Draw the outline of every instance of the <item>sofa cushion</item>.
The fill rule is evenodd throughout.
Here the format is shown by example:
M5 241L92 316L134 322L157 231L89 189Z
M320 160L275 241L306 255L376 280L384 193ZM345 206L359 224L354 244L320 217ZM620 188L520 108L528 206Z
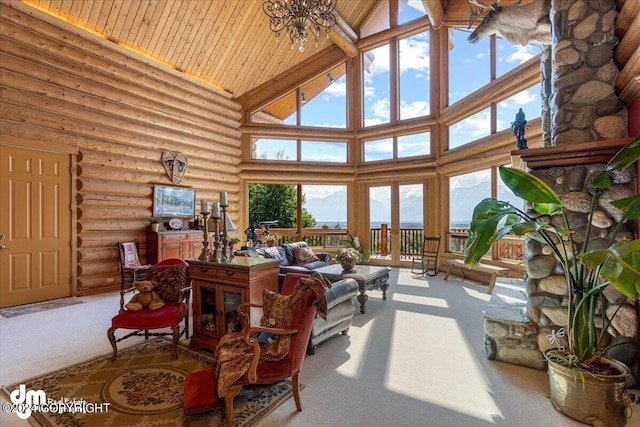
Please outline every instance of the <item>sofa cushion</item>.
M318 261L319 259L314 253L312 249L308 247L296 247L293 252L297 263L303 265L314 261Z
M264 248L263 250L265 258L279 259L281 262L280 266L284 265L288 265L288 263L284 248L283 248L279 246L277 247L272 247Z
M327 266L328 264L327 262L319 260L315 260L317 261L310 262L302 265L303 267L307 269L312 270Z
M303 241L299 241L301 242L287 243L280 246L284 248L288 263L290 265L296 264L296 261L294 253L294 249L300 247L308 247L307 243Z

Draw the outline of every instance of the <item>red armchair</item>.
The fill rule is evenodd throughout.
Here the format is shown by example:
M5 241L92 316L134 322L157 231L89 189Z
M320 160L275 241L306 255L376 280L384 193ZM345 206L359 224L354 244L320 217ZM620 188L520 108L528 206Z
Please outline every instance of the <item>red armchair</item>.
M299 377L316 313L314 306L317 298L312 290L306 289L296 307L292 322L285 328L248 327L247 316L241 311L257 304L241 304L238 309L243 317L243 331L239 333L250 346L258 347L255 339L248 339L257 333L266 332L278 335L290 335L288 350L285 357L280 360L270 361L261 360L257 357L253 359L247 372L232 384L224 396L218 396L218 386L215 370L196 371L188 375L185 380L183 409L186 416L208 411L222 407L223 400L226 413L226 425L230 427L233 419L233 399L242 390L243 386L251 384L271 384L283 379L291 378L294 400L298 411L302 410L299 393ZM304 274L288 273L285 277L282 289L283 294L291 293L300 278L309 276Z
M173 337L172 348L172 356L174 360L178 358L177 345L180 338L184 333L189 338L189 311L190 281L189 266L185 261L178 259L167 259L148 268L145 279L157 282L156 290L166 304L161 309L151 310L146 307L139 311L133 312L125 310L125 296L128 292L135 291L135 287L120 291L120 309L118 314L112 318L112 325L108 330L107 335L113 349L112 361L117 358L117 348L116 343L132 336L144 336L146 340L151 336L164 336L169 335ZM126 329L134 331L118 339L114 338L116 329ZM170 328L172 332L148 332L152 330L165 329ZM184 319L184 328L180 329L180 324Z

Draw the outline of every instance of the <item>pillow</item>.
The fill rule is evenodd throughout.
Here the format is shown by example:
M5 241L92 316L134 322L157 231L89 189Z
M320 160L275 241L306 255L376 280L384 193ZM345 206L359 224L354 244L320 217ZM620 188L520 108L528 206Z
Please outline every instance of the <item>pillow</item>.
M188 286L186 278L188 271L188 267L182 264L155 266L146 271L146 280L155 281L157 284L156 290L161 298L166 302L178 302L182 288Z
M279 247L271 247L265 248L263 249L264 255L267 258L278 259L281 261L287 258L285 254L284 249L278 246Z
M315 261L318 261L319 259L313 252L311 248L307 247L298 247L294 249L294 254L297 264L304 264Z
M263 291L263 315L260 322L260 326L264 327L283 328L289 327L291 321L288 317L289 312L288 307L290 299L290 295L284 295L267 290ZM260 346L260 360L273 361L281 360L287 355L290 343L290 336L261 333L258 338Z
M263 293L263 315L260 322L260 326L264 327L283 328L287 328L287 315L288 311L287 309L290 297L289 295L284 295L265 289Z

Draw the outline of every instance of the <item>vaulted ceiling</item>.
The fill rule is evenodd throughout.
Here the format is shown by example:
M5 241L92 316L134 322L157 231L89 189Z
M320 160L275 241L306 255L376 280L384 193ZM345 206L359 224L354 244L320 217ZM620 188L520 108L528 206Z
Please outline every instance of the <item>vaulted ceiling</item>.
M329 38L321 38L316 49L313 41L308 42L304 53L290 48L286 34L281 35L280 42L276 43L274 34L270 31L268 18L262 9L263 0L224 0L202 1L178 0L165 1L151 0L21 0L22 2L42 10L71 24L99 35L111 41L213 85L237 98L315 55L332 44L336 44L350 56L357 54L361 43L358 36L360 27L373 16L378 0L337 0L338 24ZM640 92L640 55L638 47L640 34L639 0L618 0L618 6L622 11L619 20L626 23L618 32L631 48L622 60L622 65L631 62L625 81L617 85L619 92L626 91L634 100ZM432 24L436 27L446 24L467 26L469 15L469 0L421 0L425 6ZM500 5L508 5L519 1L525 3L533 0L501 0Z

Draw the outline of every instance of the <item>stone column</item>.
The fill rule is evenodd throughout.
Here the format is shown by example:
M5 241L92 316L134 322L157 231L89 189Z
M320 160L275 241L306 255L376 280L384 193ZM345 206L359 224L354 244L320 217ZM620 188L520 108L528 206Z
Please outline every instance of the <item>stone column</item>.
M552 87L553 93L550 100L551 118L551 146L602 140L623 138L627 136L627 110L615 94L614 85L618 70L613 61L613 50L618 41L614 31L614 26L617 13L615 9L615 0L552 0L550 17L552 24L553 47L552 58Z
M548 147L552 146L551 129L551 113L549 103L549 99L551 95L551 85L552 63L551 59L552 55L552 50L550 45L544 45L542 50L540 67L541 73L541 103L542 143L542 147Z

